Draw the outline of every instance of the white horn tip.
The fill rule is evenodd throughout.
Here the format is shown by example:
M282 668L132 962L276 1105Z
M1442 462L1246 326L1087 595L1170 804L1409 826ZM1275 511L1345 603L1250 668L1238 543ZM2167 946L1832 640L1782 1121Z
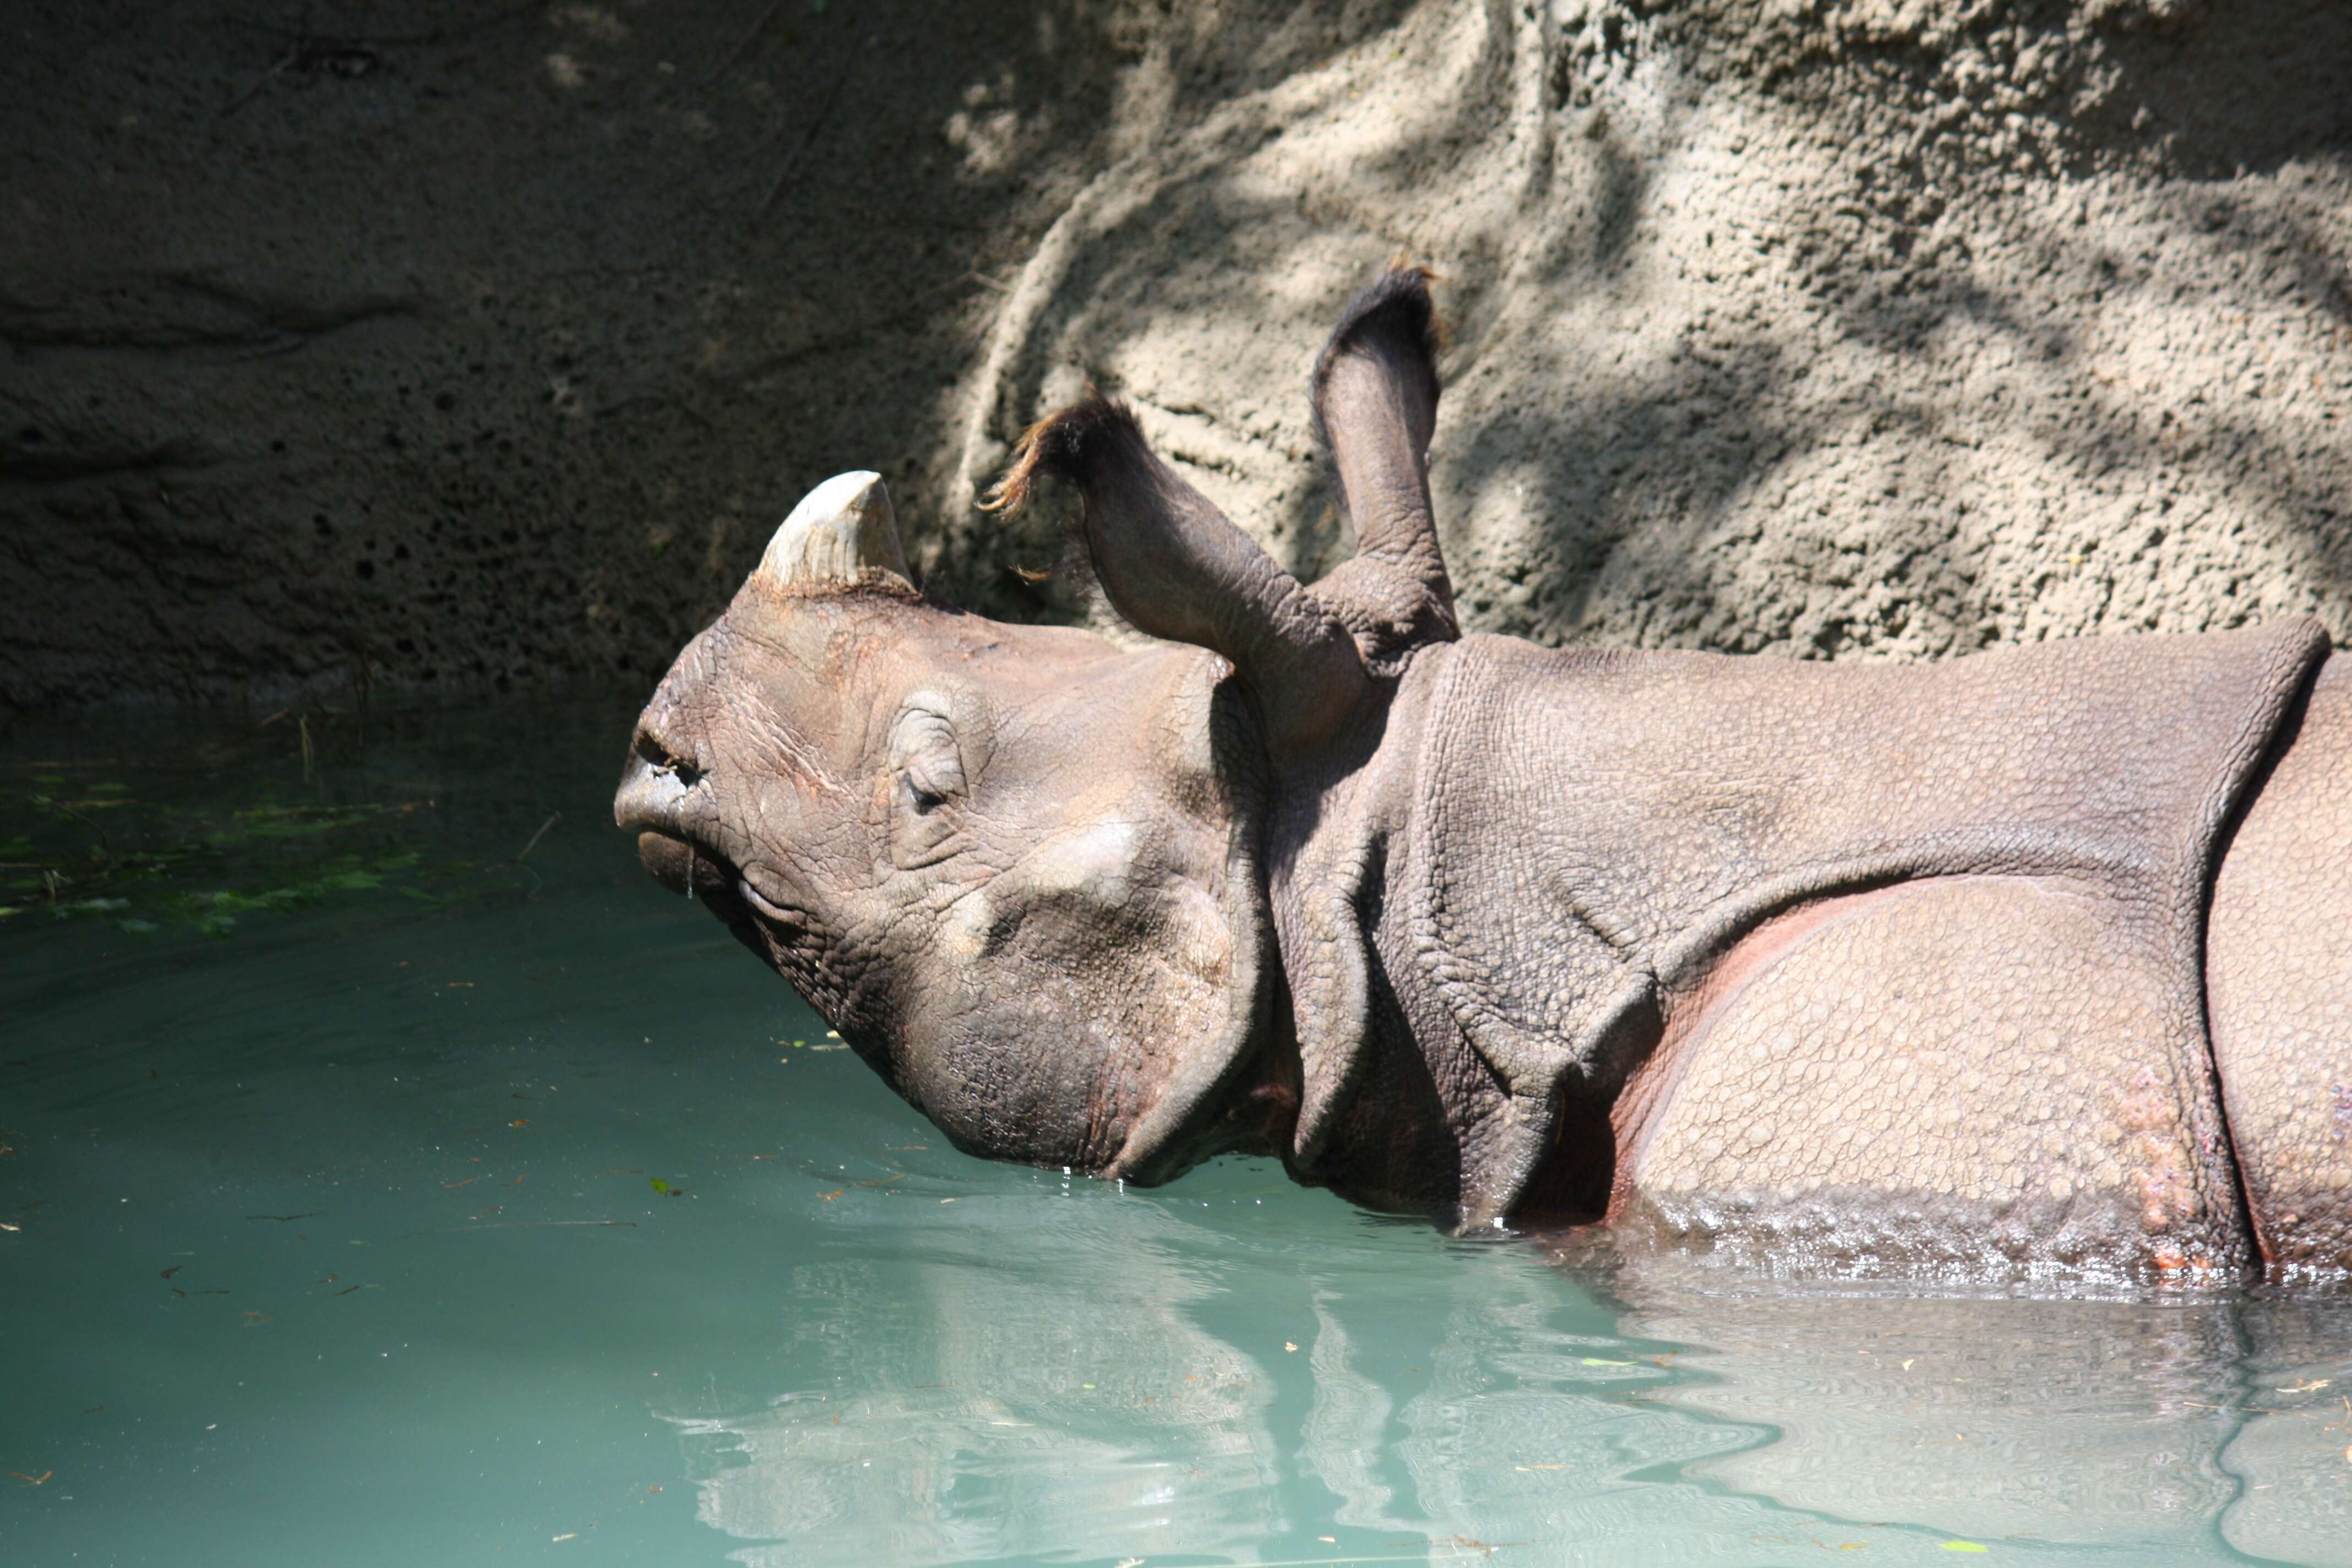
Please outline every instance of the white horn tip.
M756 574L780 585L856 583L867 570L880 570L907 580L908 573L887 491L878 473L860 470L836 475L815 487L795 506L771 540Z

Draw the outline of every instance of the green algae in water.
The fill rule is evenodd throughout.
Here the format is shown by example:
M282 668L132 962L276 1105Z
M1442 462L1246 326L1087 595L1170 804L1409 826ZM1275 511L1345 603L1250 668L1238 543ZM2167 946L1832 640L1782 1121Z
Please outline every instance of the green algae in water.
M59 748L67 757L0 764L0 812L29 829L0 838L0 920L104 918L134 935L178 926L209 936L229 936L242 917L289 912L353 895L381 892L434 903L472 897L528 877L521 856L486 866L447 856L428 858L423 846L437 839L428 817L440 804L427 795L409 795L371 772L362 730L354 723L331 752L324 717L316 742L306 717L295 752L290 731L266 725L203 740L182 733L136 763L137 784L88 775L123 771L115 754L78 761L71 740ZM155 736L118 732L100 750L110 752L145 747Z
M2271 1294L2040 1300L1770 1284L1664 1255L1568 1268L1526 1239L1458 1242L1295 1186L1268 1163L1226 1161L1154 1192L961 1158L711 921L646 879L605 811L634 701L371 718L368 742L318 722L309 770L285 728L18 730L0 763L13 801L45 793L103 826L118 869L100 875L74 818L9 823L6 860L63 857L80 897L121 907L0 921L0 1320L10 1364L0 1423L0 1540L9 1564L580 1562L713 1564L1551 1563L2346 1562L2352 1554L2352 1312L2340 1299ZM236 923L207 936L200 911L226 891Z

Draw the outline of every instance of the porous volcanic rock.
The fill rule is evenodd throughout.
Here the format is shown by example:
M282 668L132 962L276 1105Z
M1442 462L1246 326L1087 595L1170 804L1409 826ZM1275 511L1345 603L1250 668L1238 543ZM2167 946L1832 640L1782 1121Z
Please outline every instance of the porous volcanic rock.
M1912 659L2056 634L2219 627L2302 610L2352 631L2352 8L2333 0L1437 0L1314 4L432 5L60 4L19 7L0 68L0 121L16 154L0 182L0 701L22 708L127 694L223 695L369 682L427 688L656 671L722 602L799 493L840 468L883 469L928 581L971 607L1014 617L1101 616L1048 508L1008 525L972 508L1026 423L1091 382L1129 397L1156 441L1286 563L1309 574L1347 548L1305 416L1304 370L1339 302L1392 254L1433 264L1454 334L1433 466L1440 521L1469 624L1553 640Z

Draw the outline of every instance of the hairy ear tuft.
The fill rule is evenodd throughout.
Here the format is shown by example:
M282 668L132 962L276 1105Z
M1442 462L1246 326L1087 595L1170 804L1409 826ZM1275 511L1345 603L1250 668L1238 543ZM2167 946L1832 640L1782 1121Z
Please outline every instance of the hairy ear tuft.
M1104 396L1090 387L1083 400L1051 415L1026 429L1015 447L1013 464L981 504L982 510L1013 515L1021 511L1030 500L1037 476L1042 473L1074 480L1082 479L1087 467L1108 452L1129 454L1143 445L1142 433L1130 407Z

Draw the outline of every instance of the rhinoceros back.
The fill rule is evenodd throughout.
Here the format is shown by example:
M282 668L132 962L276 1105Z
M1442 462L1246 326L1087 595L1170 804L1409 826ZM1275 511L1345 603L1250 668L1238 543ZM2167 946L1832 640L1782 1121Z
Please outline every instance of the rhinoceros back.
M1643 1115L1617 1157L1621 1208L1675 1234L1751 1235L1787 1254L1805 1243L1960 1265L2140 1254L2191 1263L2239 1256L2246 1237L2205 1026L2202 921L2221 832L2328 645L2314 622L2204 637L2113 638L2014 648L1927 667L1828 665L1693 654L1543 650L1504 637L1466 638L1433 689L1414 809L1410 915L1418 963L1518 1108L1525 1135L1475 1186L1499 1213L1545 1154L1550 1111L1563 1095L1633 1078Z

